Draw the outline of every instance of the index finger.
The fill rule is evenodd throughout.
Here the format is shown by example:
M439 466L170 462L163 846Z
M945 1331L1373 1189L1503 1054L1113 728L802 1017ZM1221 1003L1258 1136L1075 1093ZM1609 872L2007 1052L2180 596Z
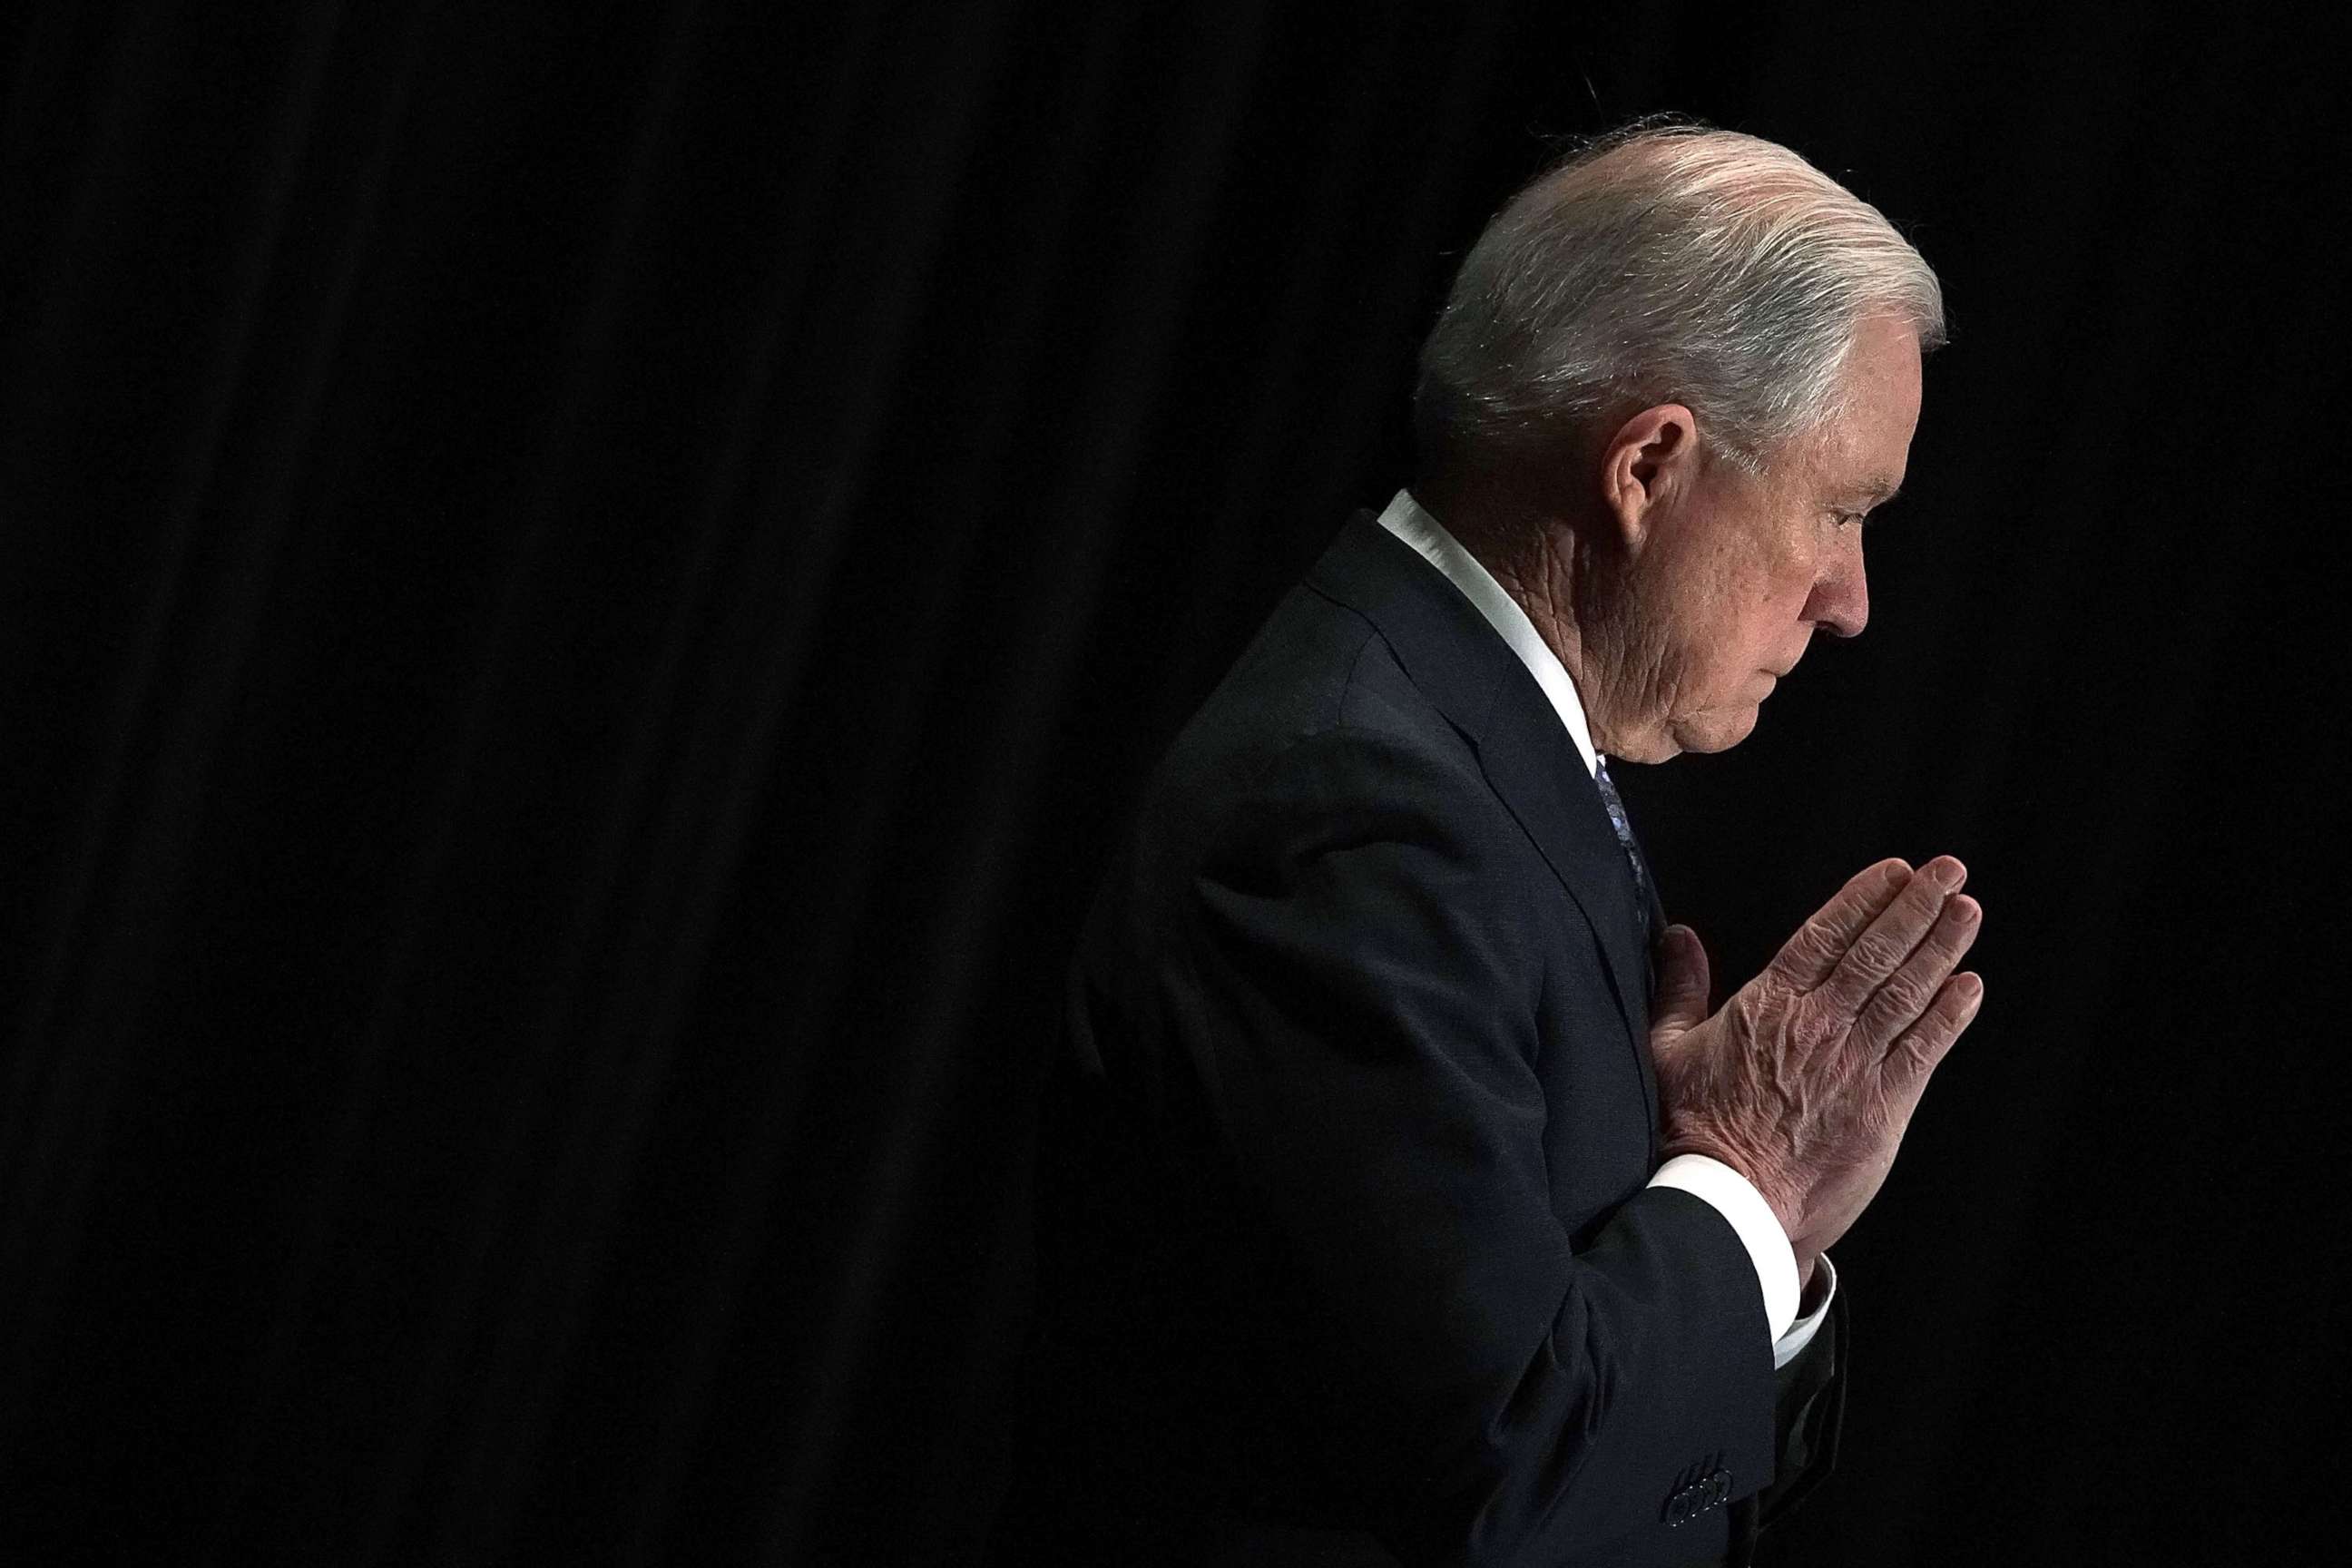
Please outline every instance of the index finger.
M1811 991L1824 983L1856 940L1909 883L1914 868L1898 858L1880 861L1855 875L1790 937L1768 967L1799 991Z

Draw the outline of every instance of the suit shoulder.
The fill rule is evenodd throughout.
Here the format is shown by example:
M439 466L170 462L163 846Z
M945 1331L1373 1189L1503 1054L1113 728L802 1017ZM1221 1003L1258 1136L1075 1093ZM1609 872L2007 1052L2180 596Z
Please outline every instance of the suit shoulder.
M1452 760L1475 778L1475 756L1468 742L1418 688L1378 627L1360 613L1302 584L1288 593L1172 742L1153 782L1162 787L1193 788L1215 781L1231 786L1253 780L1282 756L1308 742L1321 754L1401 749Z
M1373 623L1305 586L1293 590L1176 739L1147 781L1130 821L1123 871L1166 896L1184 888L1204 870L1299 863L1323 851L1377 840L1445 846L1445 860L1495 867L1518 848L1518 829L1488 783L1473 744L1419 689Z

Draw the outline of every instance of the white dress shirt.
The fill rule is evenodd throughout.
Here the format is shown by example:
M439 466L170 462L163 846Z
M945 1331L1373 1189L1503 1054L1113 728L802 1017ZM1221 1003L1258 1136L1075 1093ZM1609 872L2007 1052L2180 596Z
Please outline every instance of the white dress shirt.
M1682 1188L1713 1205L1729 1221L1751 1257L1761 1286L1777 1370L1810 1344L1835 1292L1835 1273L1825 1253L1818 1260L1820 1300L1801 1318L1798 1274L1791 1244L1766 1201L1749 1181L1728 1165L1704 1155L1684 1154L1666 1160L1647 1184ZM1409 494L1401 489L1379 519L1380 524L1423 556L1469 599L1535 678L1577 747L1589 773L1597 773L1599 761L1584 710L1571 678L1520 606L1481 563Z

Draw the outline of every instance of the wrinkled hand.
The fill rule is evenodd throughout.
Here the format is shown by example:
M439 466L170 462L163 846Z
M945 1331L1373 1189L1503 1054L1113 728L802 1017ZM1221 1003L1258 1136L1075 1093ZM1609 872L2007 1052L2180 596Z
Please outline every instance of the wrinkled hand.
M1977 936L1982 910L1973 899L1955 896L1967 873L1957 859L1940 856L1915 872L1900 859L1885 860L1856 875L1792 936L1766 968L1708 1017L1709 968L1696 932L1671 926L1660 938L1658 1001L1651 1032L1666 1154L1702 1153L1727 1163L1752 1183L1773 1207L1802 1266L1842 1237L1878 1192L1931 1072L1974 1017L1981 1002L1981 979L1951 971Z

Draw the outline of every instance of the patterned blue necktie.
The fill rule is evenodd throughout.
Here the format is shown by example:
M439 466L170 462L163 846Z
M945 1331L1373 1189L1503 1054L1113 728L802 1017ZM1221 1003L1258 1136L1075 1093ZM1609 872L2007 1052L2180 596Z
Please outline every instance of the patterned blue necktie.
M1618 838L1631 866L1635 887L1637 911L1645 952L1654 934L1650 930L1651 888L1645 864L1637 847L1623 805L1608 773L1605 759L1596 759L1594 780Z

